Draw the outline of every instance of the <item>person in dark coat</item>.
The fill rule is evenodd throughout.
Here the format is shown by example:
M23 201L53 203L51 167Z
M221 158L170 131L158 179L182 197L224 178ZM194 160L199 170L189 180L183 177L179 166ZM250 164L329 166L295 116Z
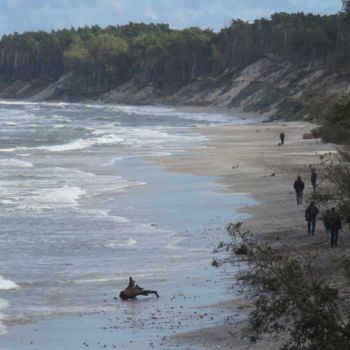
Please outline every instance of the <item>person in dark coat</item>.
M282 131L280 134L280 142L281 140L280 144L283 145L284 145L285 135Z
M348 228L350 232L350 215L347 215L345 219L346 219L346 223L348 224Z
M336 211L334 207L333 209L332 207L329 221L329 225L331 233L331 243L330 241L331 247L337 246L339 230L342 228L341 220L339 215Z
M314 201L311 201L310 205L306 208L305 213L305 218L308 224L308 235L314 235L315 231L316 221L317 216L319 212L318 208L316 206Z
M313 189L314 192L316 192L317 182L317 176L318 176L315 169L313 167L311 170L311 182Z
M305 185L304 187L304 182L302 181L300 176L298 176L296 181L295 181L293 186L295 190L296 194L296 197L297 205L302 204L303 196L303 192Z
M324 214L323 217L323 223L325 231L326 241L326 242L330 242L331 233L330 224L331 210L327 209Z

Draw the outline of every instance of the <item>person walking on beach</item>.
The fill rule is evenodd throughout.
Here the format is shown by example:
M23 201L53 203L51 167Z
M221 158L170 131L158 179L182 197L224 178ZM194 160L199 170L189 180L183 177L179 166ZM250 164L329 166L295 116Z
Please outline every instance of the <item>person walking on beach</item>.
M280 134L280 145L284 145L285 135L282 131Z
M337 246L339 230L340 230L342 226L340 217L338 213L336 212L335 208L332 208L331 211L329 223L330 228L331 232L331 239L330 243L331 247Z
M330 242L331 235L330 220L331 214L331 210L329 209L327 209L324 214L323 217L323 223L325 231L326 241L326 242Z
M302 204L303 196L303 192L305 185L304 187L304 182L302 181L300 176L298 176L296 181L295 181L293 186L295 190L296 194L296 197L297 205Z
M317 169L311 168L311 182L313 189L314 192L316 192L317 182L317 175L318 177L316 170Z
M315 231L316 221L317 216L319 212L318 208L316 206L314 201L311 201L310 205L306 208L305 213L305 218L308 224L308 235L314 235Z
M346 218L346 222L348 226L349 232L350 230L350 215L347 215Z

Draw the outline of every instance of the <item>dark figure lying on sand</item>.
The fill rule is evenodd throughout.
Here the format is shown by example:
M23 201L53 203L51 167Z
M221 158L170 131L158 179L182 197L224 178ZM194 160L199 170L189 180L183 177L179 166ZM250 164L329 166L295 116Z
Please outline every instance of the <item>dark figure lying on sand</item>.
M157 292L157 291L150 290L146 290L142 288L137 285L135 285L135 281L131 278L133 277L129 277L129 283L127 287L122 291L121 291L119 295L121 299L126 300L130 298L134 298L140 295L148 296L148 294L155 294L158 298L159 296Z

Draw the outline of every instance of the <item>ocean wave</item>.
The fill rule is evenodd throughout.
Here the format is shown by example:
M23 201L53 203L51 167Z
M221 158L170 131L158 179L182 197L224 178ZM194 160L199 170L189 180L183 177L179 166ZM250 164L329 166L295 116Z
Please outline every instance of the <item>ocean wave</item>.
M102 241L101 246L107 248L126 247L132 246L137 244L137 241L133 239L129 238L125 238L127 239L123 239L116 241L103 242Z
M29 147L17 146L18 147L8 148L3 148L1 149L0 147L0 152L10 153L13 152L27 151L31 149Z
M18 288L20 287L14 282L13 281L4 279L1 275L0 277L0 290L6 290ZM0 307L1 309L1 305L0 303Z
M120 223L126 223L130 222L130 220L124 217L120 216L109 216L109 220L110 219L115 222Z
M67 127L63 124L56 124L52 127L55 129L62 129Z
M55 114L50 117L55 122L63 123L64 124L68 124L72 123L72 120L69 118L63 115L55 115Z
M28 168L33 167L33 164L29 162L24 161L11 158L9 159L0 159L0 166L3 167L11 167Z
M9 105L28 106L44 106L59 107L72 106L76 105L76 104L65 102L33 102L29 101L9 100L0 100L0 106L3 105Z
M95 209L92 209L88 210L84 210L84 214L88 215L89 217L93 216L94 217L106 219L119 223L126 223L130 222L130 220L124 217L120 216L110 215L110 211L109 210Z
M0 100L0 105L37 105L41 103L39 102L34 102L11 100Z
M0 125L3 126L17 126L15 127L19 126L21 126L23 125L19 122L0 122Z
M169 107L151 106L135 106L131 105L127 106L121 105L110 106L112 110L126 114L130 116L135 115L135 116L142 115L152 115L158 117L173 117L186 120L190 120L200 122L204 122L216 124L226 123L231 122L236 120L234 119L240 120L239 117L235 117L228 114L222 113L210 113L194 111L192 112L181 111L181 110Z
M166 114L175 110L174 108L164 107L155 106L151 106L147 105L147 106L125 105L112 105L111 104L110 109L117 112L121 112L128 115L132 116L133 115L143 115L148 114L153 115Z
M38 189L34 191L33 198L36 202L43 203L66 203L76 206L80 197L87 193L79 187L75 186L62 186L64 187Z
M93 146L100 145L109 145L119 143L124 141L124 139L118 136L111 134L105 135L98 138L82 139L78 139L68 143L59 145L44 146L40 146L35 149L41 150L45 150L53 152L71 151L76 150L80 150L88 148Z
M19 154L25 152L39 151L60 152L78 151L91 148L97 146L122 145L140 149L145 146L149 147L153 146L155 150L163 147L163 144L173 144L179 146L184 144L184 142L192 142L195 137L198 141L207 139L207 137L194 134L185 134L181 135L167 132L173 128L153 127L155 128L143 127L123 127L110 125L108 128L101 127L96 129L90 128L84 128L85 132L91 135L91 137L74 139L62 144L44 145L34 147L20 146L9 148L0 148L0 152L4 152L8 153L15 152Z

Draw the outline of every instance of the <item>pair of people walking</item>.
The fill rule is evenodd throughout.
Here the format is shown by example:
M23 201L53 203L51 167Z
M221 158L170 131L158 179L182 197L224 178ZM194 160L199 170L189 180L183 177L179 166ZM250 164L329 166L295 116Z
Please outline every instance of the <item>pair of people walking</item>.
M339 215L333 207L331 210L326 210L326 211L323 217L323 222L326 232L327 238L330 242L331 247L338 246L338 239L339 231L341 230L342 226L341 220ZM317 215L319 214L319 210L316 206L314 201L311 201L310 205L306 208L305 213L305 218L308 224L308 235L314 235L315 231Z
M325 229L327 237L327 238L330 242L331 247L337 246L338 244L338 239L339 231L341 230L342 226L341 220L339 215L336 211L335 208L330 209L332 210L327 209L325 213L323 218L323 222Z

